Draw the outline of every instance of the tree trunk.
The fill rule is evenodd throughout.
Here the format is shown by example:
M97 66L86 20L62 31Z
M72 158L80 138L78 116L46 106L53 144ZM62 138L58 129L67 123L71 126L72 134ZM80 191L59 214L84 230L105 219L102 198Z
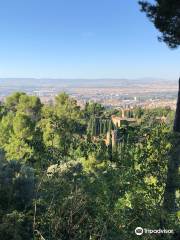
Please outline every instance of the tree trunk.
M174 144L169 161L168 166L168 170L166 184L164 196L164 208L168 213L172 213L176 211L176 190L180 188L180 186L178 172L180 160L180 134L177 133L180 133L180 78L179 80L179 87L178 94L177 105L176 110L174 123L173 130L175 134L175 140L173 144Z
M173 128L174 132L179 132L180 134L180 77L179 79L179 83L178 96L176 110L175 118L174 123L174 127Z

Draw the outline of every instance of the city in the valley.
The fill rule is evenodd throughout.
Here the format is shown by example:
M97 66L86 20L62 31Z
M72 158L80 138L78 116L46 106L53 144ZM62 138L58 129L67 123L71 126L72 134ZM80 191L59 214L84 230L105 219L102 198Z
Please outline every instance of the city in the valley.
M138 79L131 80L125 79L79 79L81 80L73 79L0 79L0 99L2 102L4 98L12 93L12 92L17 91L25 92L30 95L34 95L40 97L41 101L45 103L50 103L54 101L55 96L61 92L65 92L77 100L78 104L83 107L85 103L91 101L100 103L106 107L111 108L117 108L121 107L125 108L130 107L135 107L139 106L145 108L168 107L174 110L176 105L177 89L177 80L167 80L152 78L145 78L143 79Z

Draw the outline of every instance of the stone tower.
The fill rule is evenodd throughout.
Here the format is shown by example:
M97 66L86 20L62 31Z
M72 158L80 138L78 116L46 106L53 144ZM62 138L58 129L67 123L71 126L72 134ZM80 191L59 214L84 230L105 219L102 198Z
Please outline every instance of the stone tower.
M117 130L113 130L111 131L112 141L112 148L116 146L117 142Z
M106 137L106 145L109 146L111 142L111 135L109 131L108 130Z

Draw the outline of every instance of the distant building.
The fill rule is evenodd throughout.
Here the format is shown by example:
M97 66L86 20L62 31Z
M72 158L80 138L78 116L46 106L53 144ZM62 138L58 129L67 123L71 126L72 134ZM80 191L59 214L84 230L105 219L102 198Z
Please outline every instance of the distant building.
M118 117L113 115L111 118L113 123L116 127L120 127L124 125L126 125L130 123L135 123L138 121L134 118Z
M105 143L107 147L108 146L111 144L111 133L108 131L106 135Z
M112 144L112 147L116 146L117 142L117 130L111 130L111 132L107 132L106 138L105 141L106 146L108 146Z
M127 125L133 123L137 123L137 119L133 118L131 118L125 117L125 112L130 111L130 109L125 109L119 108L121 109L122 117L120 117L113 115L112 114L111 119L113 123L116 127L117 128L119 128L125 125ZM107 132L105 142L108 147L111 143L113 148L115 145L116 147L116 145L119 140L118 134L118 130L116 129L114 130L112 130Z
M112 141L112 147L115 147L117 143L117 130L113 130L111 131Z
M156 117L156 122L161 123L166 123L167 119L167 117L163 116L161 117Z

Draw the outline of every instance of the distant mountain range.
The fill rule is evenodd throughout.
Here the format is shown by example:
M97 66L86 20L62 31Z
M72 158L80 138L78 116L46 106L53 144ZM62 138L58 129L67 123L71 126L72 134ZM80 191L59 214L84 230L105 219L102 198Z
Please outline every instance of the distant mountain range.
M0 87L61 87L65 88L72 87L70 88L77 87L126 87L141 85L148 85L153 83L153 84L157 83L158 84L177 84L178 80L172 80L153 78L128 79L110 79L106 78L102 79L51 79L39 78L41 79L35 78L0 78Z

